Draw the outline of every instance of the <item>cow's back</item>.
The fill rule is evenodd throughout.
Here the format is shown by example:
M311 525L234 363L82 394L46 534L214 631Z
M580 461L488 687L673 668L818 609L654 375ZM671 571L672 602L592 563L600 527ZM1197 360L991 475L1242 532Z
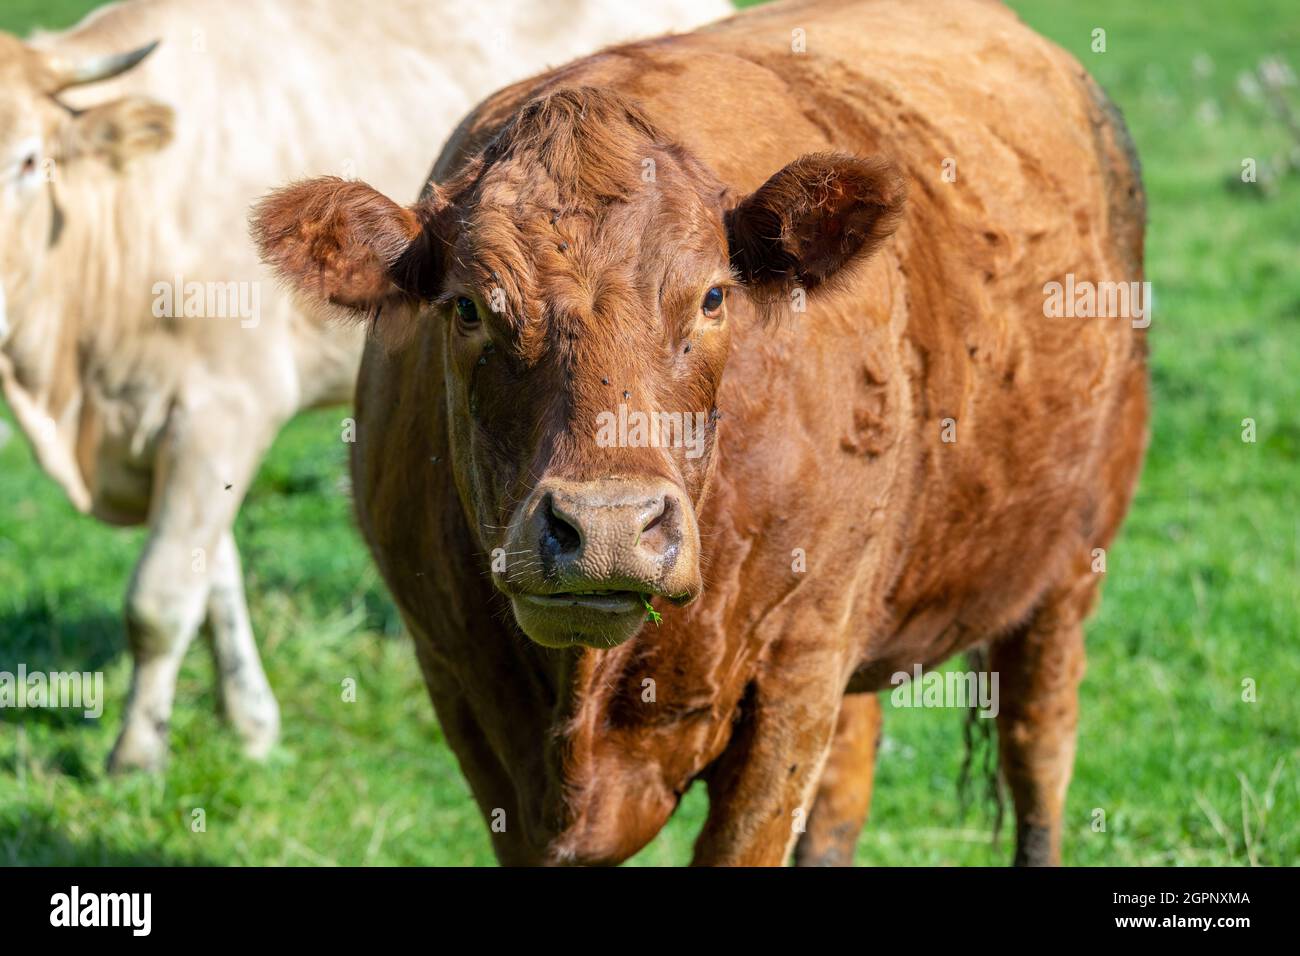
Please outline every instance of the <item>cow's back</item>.
M829 5L795 4L736 23L735 50L782 81L785 116L773 109L760 128L773 130L769 171L800 153L822 148L889 155L909 179L908 213L892 247L853 284L774 333L757 330L727 374L741 409L781 357L785 389L802 397L777 418L757 406L741 417L747 428L727 450L743 447L764 468L792 444L767 437L791 419L807 422L817 453L802 472L784 467L786 479L818 475L808 489L819 502L840 494L850 506L831 510L848 540L832 561L853 568L853 550L865 543L874 556L858 566L856 614L872 641L861 682L874 687L918 660L936 663L960 647L998 634L1024 619L1043 596L1108 546L1132 493L1146 440L1145 336L1136 317L1048 317L1046 287L1049 282L1141 282L1144 211L1135 158L1117 114L1075 59L1025 27L1001 4L962 0L922 4L869 0ZM790 53L791 35L808 52ZM690 42L708 46L707 29ZM825 482L826 465L843 477Z
M874 687L918 660L934 664L960 647L1001 633L1026 618L1047 590L1096 563L1096 549L1108 546L1132 494L1146 440L1145 334L1139 317L1048 317L1046 286L1052 282L1141 282L1144 206L1135 158L1118 115L1076 60L1027 28L1001 4L969 0L927 3L869 0L827 5L795 4L741 21L734 47L783 81L787 116L768 119L763 128L803 122L833 149L892 156L909 179L908 210L892 248L838 296L797 316L772 339L758 331L734 393L742 406L780 353L788 378L783 387L807 395L781 420L757 408L744 417L748 455L784 420L826 418L816 457L844 476L829 488L818 473L816 499L842 494L851 505L834 516L874 557L858 567L856 614L876 647L867 651L861 684ZM776 135L770 169L817 146L787 132ZM790 53L791 34L800 28L807 53ZM833 559L852 567L854 543ZM691 42L708 44L707 29Z

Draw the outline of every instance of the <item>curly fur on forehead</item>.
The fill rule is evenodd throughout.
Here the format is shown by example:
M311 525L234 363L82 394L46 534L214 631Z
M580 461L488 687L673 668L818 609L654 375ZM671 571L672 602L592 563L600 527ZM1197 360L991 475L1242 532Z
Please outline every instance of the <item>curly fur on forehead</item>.
M442 190L449 200L440 218L450 253L450 295L458 277L488 294L499 291L506 298L505 321L519 328L551 312L600 312L599 303L650 289L659 292L683 266L677 258L713 259L726 250L718 203L724 190L712 171L663 134L635 102L619 93L588 87L558 89L527 103ZM672 236L672 242L656 252L644 246L648 235Z
M667 141L638 105L619 93L587 87L561 89L530 101L494 138L484 150L485 172L500 161L525 157L536 162L557 192L555 199L561 208L570 209L628 199L636 189L643 165L653 149Z

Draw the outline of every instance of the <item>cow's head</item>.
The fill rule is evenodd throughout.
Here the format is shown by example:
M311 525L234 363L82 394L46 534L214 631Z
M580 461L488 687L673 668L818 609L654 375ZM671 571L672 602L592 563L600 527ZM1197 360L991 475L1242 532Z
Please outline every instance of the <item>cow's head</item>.
M560 90L528 104L450 180L431 186L423 202L404 209L363 184L330 179L300 183L269 196L254 215L254 230L264 257L304 294L375 318L375 330L395 348L415 324L438 322L457 490L498 589L509 596L517 622L529 637L544 645L610 646L634 634L646 618L648 597L684 605L702 592L697 512L715 464L716 402L731 339L729 313L743 298L766 309L798 288L814 293L871 252L894 228L903 199L902 179L890 163L835 154L808 155L779 170L749 196L733 197L701 162L662 135L639 108L617 94L585 88Z
M61 177L83 163L100 163L112 170L121 169L133 156L162 147L170 138L173 112L165 105L135 96L117 98L85 109L73 109L61 96L69 88L107 80L133 67L152 51L156 43L131 52L69 60L36 50L9 35L0 33L0 339L5 338L5 301L12 311L31 291L50 248L58 242L63 219L58 197Z

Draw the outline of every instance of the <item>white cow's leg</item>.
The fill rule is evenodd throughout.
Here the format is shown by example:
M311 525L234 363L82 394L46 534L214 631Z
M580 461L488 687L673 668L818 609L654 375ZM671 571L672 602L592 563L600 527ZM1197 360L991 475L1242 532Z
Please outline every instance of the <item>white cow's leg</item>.
M135 668L123 727L109 760L109 770L158 769L166 761L168 728L181 661L207 610L215 568L221 567L221 543L229 534L246 488L277 423L259 420L255 409L242 409L237 401L207 402L197 408L176 407L162 438L155 470L155 492L151 503L150 536L133 576L126 600L126 625Z
M245 598L240 560L233 534L227 531L219 541L211 568L211 584L207 600L207 621L218 673L219 691L225 715L242 739L247 753L254 758L263 758L278 740L280 722L278 706L263 669L253 635Z
M206 573L192 570L195 565L185 542L153 534L134 573L126 601L126 628L134 669L123 727L109 760L110 771L159 769L166 761L168 731L178 673L186 651L202 619L207 591Z

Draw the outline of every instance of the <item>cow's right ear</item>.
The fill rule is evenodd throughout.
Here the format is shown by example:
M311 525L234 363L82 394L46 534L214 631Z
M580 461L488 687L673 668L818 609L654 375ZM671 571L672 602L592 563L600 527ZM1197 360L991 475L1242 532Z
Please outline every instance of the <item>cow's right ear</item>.
M434 297L438 270L432 241L426 230L432 206L402 207L366 184L328 176L291 185L273 192L254 206L250 228L262 259L301 295L345 308L363 317L389 305Z
M892 234L901 218L906 192L904 176L894 163L881 157L862 158L834 152L804 155L775 173L758 190L740 200L725 216L731 263L742 282L764 305L780 302L796 287L810 293L846 277Z

